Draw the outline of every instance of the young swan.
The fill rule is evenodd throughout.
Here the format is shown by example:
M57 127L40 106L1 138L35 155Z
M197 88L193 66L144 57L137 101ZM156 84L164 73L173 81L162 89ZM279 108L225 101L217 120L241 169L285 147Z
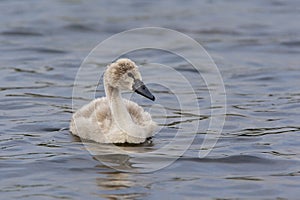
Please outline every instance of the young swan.
M85 139L92 140L101 143L143 143L148 138L154 135L154 132L157 126L149 113L144 111L142 107L131 101L121 98L121 91L133 91L141 95L154 101L155 97L149 91L142 81L141 76L135 63L128 59L120 59L107 67L104 76L104 85L106 97L96 99L81 108L73 114L70 125L70 130L73 134Z

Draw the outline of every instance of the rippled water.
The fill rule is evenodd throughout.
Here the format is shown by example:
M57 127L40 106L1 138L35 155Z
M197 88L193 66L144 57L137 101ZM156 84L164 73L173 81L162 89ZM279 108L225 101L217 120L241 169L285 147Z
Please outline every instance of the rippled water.
M101 199L161 199L168 198L181 199L260 198L265 199L284 198L295 199L299 194L300 176L300 125L300 78L299 57L300 49L299 2L295 0L282 1L278 0L260 1L151 1L113 2L56 0L58 1L0 1L0 50L1 54L0 73L0 106L1 114L0 145L1 149L0 160L1 179L0 190L2 199ZM194 142L181 158L168 167L149 173L135 173L121 172L102 164L101 159L122 169L144 168L162 161L112 154L100 158L90 154L80 140L69 133L68 126L72 111L72 90L76 73L82 61L97 44L115 33L132 28L147 26L160 26L180 31L194 38L203 45L216 62L225 83L227 99L227 114L222 136L208 156L200 159L198 155L210 117L210 98L203 80L199 81L196 89L201 110L200 115L191 115L193 107L185 110L179 110L172 94L167 89L154 84L150 85L160 99L159 103L167 107L166 111L168 118L164 119L164 113L154 112L154 117L164 129L148 143L136 146L120 146L125 150L133 152L147 152L155 150L172 140L174 131L181 124L187 131L190 124L197 122L201 125L198 131L189 133L195 135ZM171 66L187 76L193 77L194 73L182 60L168 54L154 51L135 52L128 55L142 66L155 62ZM164 75L157 71L151 71L146 69L142 74L149 80L153 76L158 77ZM133 95L134 100L144 105L146 109L151 108L151 103ZM97 63L96 69L102 70L106 63ZM100 87L96 95L103 96L103 91ZM88 86L83 92L91 92ZM83 104L91 99L82 99Z

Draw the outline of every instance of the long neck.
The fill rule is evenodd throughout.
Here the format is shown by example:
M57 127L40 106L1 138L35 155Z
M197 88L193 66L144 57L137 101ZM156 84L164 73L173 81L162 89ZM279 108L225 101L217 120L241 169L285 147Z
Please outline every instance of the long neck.
M119 90L118 88L115 88L107 84L105 84L105 89L106 95L108 99L109 104L114 121L118 127L119 128L123 131L128 133L131 132L132 132L132 128L135 128L135 125L124 103Z

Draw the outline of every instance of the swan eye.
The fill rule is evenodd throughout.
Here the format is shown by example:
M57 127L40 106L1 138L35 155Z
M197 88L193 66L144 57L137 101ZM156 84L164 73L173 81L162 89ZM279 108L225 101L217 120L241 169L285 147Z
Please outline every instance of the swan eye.
M128 72L130 73L127 73L128 76L134 79L135 79L132 73Z

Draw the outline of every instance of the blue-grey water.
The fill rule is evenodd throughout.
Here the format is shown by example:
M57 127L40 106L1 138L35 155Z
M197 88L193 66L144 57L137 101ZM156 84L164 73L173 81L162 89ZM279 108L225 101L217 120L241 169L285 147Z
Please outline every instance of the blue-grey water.
M0 146L0 199L261 199L298 199L300 194L300 53L300 1L294 0L240 1L236 0L224 1L211 0L201 1L98 1L94 0L14 1L2 0L0 4ZM152 85L160 104L166 106L167 120L161 124L163 130L146 144L135 146L121 146L121 148L136 152L154 151L173 139L172 131L180 124L184 129L190 123L199 122L202 126L192 134L195 136L194 142L176 162L162 169L148 173L136 173L124 172L108 167L88 151L80 140L69 133L68 127L72 112L72 92L76 73L84 59L96 45L112 35L128 29L149 26L164 27L179 31L193 38L202 44L215 61L221 73L226 88L227 104L226 120L221 137L210 153L206 157L199 159L198 155L210 117L209 94L203 81L195 85L201 110L200 115L188 114L194 109L192 105L186 110L178 110L173 94L165 88ZM138 63L145 66L152 61L181 69L190 67L176 56L149 50L127 54ZM101 159L118 167L129 170L137 163L140 168L147 167L149 160L140 159L112 154ZM142 72L148 81L151 77L165 77L159 70L147 72ZM134 95L134 100L144 102L146 108L152 104ZM194 70L181 70L188 76L193 77ZM96 69L103 70L106 64L98 63ZM161 114L153 117L160 122L165 115ZM165 75L172 85L172 77ZM149 161L154 164L160 160L154 159ZM104 95L101 87L97 94ZM81 99L86 103L91 99ZM183 102L188 104L189 98Z

